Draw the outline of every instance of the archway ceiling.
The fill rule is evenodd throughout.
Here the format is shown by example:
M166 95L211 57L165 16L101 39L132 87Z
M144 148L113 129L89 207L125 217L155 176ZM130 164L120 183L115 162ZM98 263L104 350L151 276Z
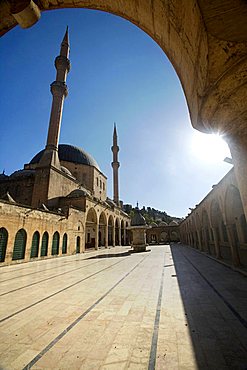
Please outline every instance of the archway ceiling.
M187 101L193 127L204 132L218 131L238 134L243 128L243 122L247 123L247 112L246 108L247 94L246 86L247 82L247 0L183 0L170 0L166 1L160 0L44 0L34 0L41 11L63 8L76 8L81 7L102 10L124 17L141 28L152 37L163 49L172 63L181 81ZM17 24L15 18L11 15L17 10L23 9L31 0L1 0L0 5L0 35L4 34Z

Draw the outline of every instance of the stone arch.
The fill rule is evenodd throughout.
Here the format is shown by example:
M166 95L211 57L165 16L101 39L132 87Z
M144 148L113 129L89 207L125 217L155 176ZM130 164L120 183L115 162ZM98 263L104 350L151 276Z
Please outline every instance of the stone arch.
M27 234L25 230L24 229L20 229L16 234L15 238L13 251L12 260L17 260L24 259L25 257L26 244L27 238Z
M99 218L99 238L98 236L99 242L99 246L106 246L106 242L107 236L106 238L107 232L107 219L104 211L102 211Z
M97 215L95 210L92 206L88 211L87 214L86 219L86 223L85 242L85 248L97 248L98 246L98 228Z
M201 228L201 222L200 217L198 213L196 213L195 218L196 227L197 229Z
M162 231L160 234L159 242L162 243L166 243L168 240L168 233L166 231Z
M205 208L202 211L201 221L202 223L202 242L203 250L206 252L211 254L210 245L210 223L208 213Z
M41 251L40 255L41 257L46 256L47 256L48 252L48 245L49 239L49 235L47 231L46 230L43 234L41 244Z
M58 255L59 253L59 246L60 236L57 230L53 235L52 245L52 249L51 254L54 255Z
M39 247L40 237L40 233L37 231L35 231L34 235L33 233L32 243L31 247L30 258L33 258L38 257L39 253Z
M8 230L3 227L1 227L0 230L0 262L4 262L5 260L7 246L8 240Z
M120 245L120 240L121 236L120 232L121 234L120 222L119 218L116 218L115 221L115 245Z
M177 231L173 230L172 232L171 230L170 237L170 241L173 242L178 242L180 240L179 235L179 233Z
M108 245L110 246L114 246L114 242L113 238L115 234L114 233L114 222L113 217L111 214L108 219Z
M215 253L218 258L222 257L224 259L229 259L230 254L229 253L229 247L225 248L225 246L221 247L223 240L223 234L224 232L222 228L223 224L225 228L223 217L223 215L220 207L220 203L218 199L213 199L210 205L210 219L212 228L214 244L215 248Z
M80 253L81 245L81 238L82 237L78 236L76 238L76 253Z
M125 245L125 230L126 232L125 228L124 221L122 218L121 223L121 245Z
M229 242L231 246L232 257L234 265L242 264L247 267L247 254L245 250L241 248L241 244L245 242L244 241L247 226L242 203L239 190L236 186L230 185L227 189L225 196L225 203L224 201L225 209L225 213L228 232Z
M68 238L67 233L64 233L62 243L62 254L67 254L67 244Z
M181 7L180 1L172 3L172 12L169 2L158 0L155 3L148 1L127 0L119 2L112 0L107 1L95 0L77 0L75 4L68 0L61 0L58 2L53 2L51 7L50 2L42 2L41 11L65 8L84 8L98 10L110 13L121 17L129 21L141 29L153 39L161 48L166 54L173 66L180 80L184 90L189 108L192 125L199 128L202 126L202 120L198 120L199 109L201 105L201 100L206 84L208 60L208 40L204 22L202 18L201 10L196 2L187 2L185 7ZM12 18L11 29L17 22Z

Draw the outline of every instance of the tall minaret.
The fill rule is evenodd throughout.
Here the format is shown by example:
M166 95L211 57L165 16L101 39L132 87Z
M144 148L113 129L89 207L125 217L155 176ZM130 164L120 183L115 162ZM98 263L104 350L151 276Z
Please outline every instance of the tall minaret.
M44 153L40 161L39 165L43 167L44 166L51 165L55 167L60 168L60 164L58 156L58 146L60 131L63 107L64 100L68 94L66 82L67 75L70 70L69 52L69 48L68 27L67 27L60 49L60 55L56 57L55 62L55 66L57 70L56 79L50 86L51 88L51 92L53 97L51 110L47 141Z
M55 62L56 71L57 69L56 80L51 85L51 92L53 97L50 118L46 147L39 163L36 168L35 175L35 181L33 189L32 200L31 205L36 208L44 204L49 206L49 202L61 196L63 189L58 177L61 169L58 154L58 147L60 130L64 100L68 93L66 82L67 75L70 69L69 52L68 27L67 28L60 49L60 55L56 57ZM52 203L52 207L54 207L55 203Z
M120 166L120 164L118 161L118 157L119 147L117 144L117 135L116 124L114 123L113 141L113 145L111 149L113 153L113 160L112 164L113 172L113 187L114 199L113 199L116 204L119 205L119 193L118 174L118 170Z

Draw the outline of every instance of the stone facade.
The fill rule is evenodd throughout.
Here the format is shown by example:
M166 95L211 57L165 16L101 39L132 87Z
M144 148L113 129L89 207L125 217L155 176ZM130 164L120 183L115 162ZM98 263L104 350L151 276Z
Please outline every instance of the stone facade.
M242 202L237 184L234 167L228 173L217 185L214 185L211 191L191 212L181 223L179 227L181 242L187 244L228 264L247 269L247 225Z
M96 161L82 149L69 145L58 145L64 99L67 95L66 78L70 68L68 29L61 44L60 54L55 61L55 66L57 70L56 80L50 85L53 99L46 148L39 153L21 170L15 171L10 177L4 174L0 175L0 260L1 264L17 263L35 258L46 258L54 256L84 252L86 248L95 248L129 244L129 233L127 229L130 223L129 217L121 208L121 201L114 202L107 197L107 178L101 171ZM116 136L116 127L113 132Z
M163 222L159 225L158 225L154 223L150 224L151 228L147 229L147 240L148 244L164 244L174 242L179 242L180 238L179 225L172 222L168 225Z

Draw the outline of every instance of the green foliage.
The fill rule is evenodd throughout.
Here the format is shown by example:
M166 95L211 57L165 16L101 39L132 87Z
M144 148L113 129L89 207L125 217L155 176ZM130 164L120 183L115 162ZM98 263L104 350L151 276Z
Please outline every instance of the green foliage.
M150 207L146 207L144 206L140 211L143 216L148 224L150 224L154 221L158 226L161 221L167 222L165 223L169 224L169 223L174 220L180 223L180 219L176 217L173 217L169 215L164 211L160 211ZM129 204L123 206L124 211L132 218L134 215L134 209L131 204L130 206Z

